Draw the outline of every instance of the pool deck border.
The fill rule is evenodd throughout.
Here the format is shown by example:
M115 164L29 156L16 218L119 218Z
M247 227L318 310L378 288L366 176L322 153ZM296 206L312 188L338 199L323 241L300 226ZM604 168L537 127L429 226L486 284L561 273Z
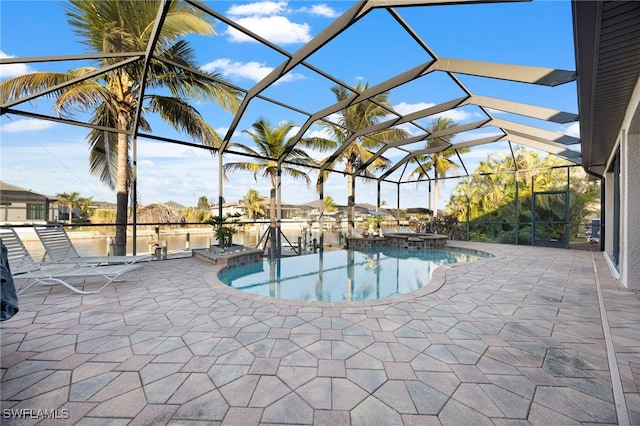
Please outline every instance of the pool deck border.
M618 287L601 252L455 242L456 246L490 252L495 258L437 268L429 285L416 292L368 302L312 302L281 300L244 293L221 284L216 277L219 267L193 257L150 262L97 294L85 296L73 294L61 286L35 286L20 297L20 313L1 324L0 356L2 424L189 424L442 425L477 424L495 425L640 424L640 294ZM97 284L89 278L80 284L89 289ZM44 419L46 413L60 415L56 422ZM26 281L15 280L19 289Z

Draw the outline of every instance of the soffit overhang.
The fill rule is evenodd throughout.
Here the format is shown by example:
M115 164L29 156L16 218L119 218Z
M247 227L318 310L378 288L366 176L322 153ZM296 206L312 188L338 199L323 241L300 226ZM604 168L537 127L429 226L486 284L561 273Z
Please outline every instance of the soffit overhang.
M579 110L583 168L589 172L602 176L606 170L607 164L616 145L632 94L640 76L640 1L586 1L574 0L572 3L573 11Z

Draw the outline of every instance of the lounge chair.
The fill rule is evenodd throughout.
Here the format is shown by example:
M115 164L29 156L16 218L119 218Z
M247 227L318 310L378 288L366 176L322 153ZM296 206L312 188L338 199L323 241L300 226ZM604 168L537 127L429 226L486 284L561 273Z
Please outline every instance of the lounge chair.
M10 228L0 228L0 241L7 248L9 265L14 279L25 278L33 280L19 291L19 295L35 284L39 283L49 285L58 283L79 294L92 294L100 291L123 274L138 268L140 264L97 265L64 263L56 264L40 264L34 261L14 229ZM65 279L73 277L90 277L99 276L108 280L101 287L92 291L81 290L68 283Z
M147 261L152 259L152 255L148 254L135 256L82 256L77 252L68 235L62 226L35 226L34 229L45 249L45 253L42 260L54 263L96 264L97 265L120 264L130 264L142 261Z

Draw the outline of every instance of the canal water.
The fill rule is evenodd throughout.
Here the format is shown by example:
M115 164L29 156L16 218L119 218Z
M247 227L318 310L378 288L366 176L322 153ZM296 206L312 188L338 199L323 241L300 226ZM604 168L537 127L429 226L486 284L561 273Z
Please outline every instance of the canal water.
M67 232L78 253L82 256L107 256L110 240L108 236L102 236L91 233L68 230ZM187 249L187 231L181 230L161 229L159 240L167 242L167 249L169 253ZM261 248L264 244L264 240L260 241L268 227L264 227L238 232L233 235L233 243L243 245L247 247L257 247L259 242ZM313 245L313 239L319 239L319 231L305 232L301 229L282 229L283 233L286 238L282 238L283 247L288 246L288 241L297 248L299 236L302 243L306 242L309 247ZM35 260L41 260L44 254L44 249L33 230L29 228L23 228L18 232L28 251ZM194 229L189 233L189 241L188 248L193 249L206 248L213 244L217 244L214 234L202 229ZM156 240L154 233L149 231L139 231L136 240L136 254L149 253L149 241ZM340 233L336 231L325 231L324 236L325 246L339 246ZM133 254L133 239L129 231L127 246L127 254Z

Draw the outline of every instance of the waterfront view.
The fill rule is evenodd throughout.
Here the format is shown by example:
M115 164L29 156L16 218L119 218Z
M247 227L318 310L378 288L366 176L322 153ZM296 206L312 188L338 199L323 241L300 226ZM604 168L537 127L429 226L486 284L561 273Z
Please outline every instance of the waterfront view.
M640 188L633 184L640 174L640 1L519 0L366 0L274 2L65 0L61 2L2 1L0 69L0 225L1 253L0 402L3 424L92 424L346 425L640 425Z
M160 241L166 241L168 253L184 250L187 248L187 233L189 237L189 249L201 249L217 243L212 230L199 228L188 230L182 230L169 229L160 231ZM68 234L79 254L83 256L103 256L108 253L110 236L93 235L86 232L75 232L71 229ZM264 224L259 227L249 230L244 230L233 234L233 243L248 247L256 247L269 225ZM28 228L23 228L20 232L25 246L34 259L40 259L44 254L44 248L36 236L34 231ZM139 231L136 240L136 254L149 252L149 242L156 239L152 230ZM299 235L304 246L303 228L283 228L282 233L293 245L297 247ZM338 231L325 231L324 236L325 247L330 248L338 246L340 236ZM307 234L307 246L311 247L314 238L319 239L319 234L317 230ZM127 254L133 253L133 239L130 232L127 243ZM287 243L283 240L283 246Z

